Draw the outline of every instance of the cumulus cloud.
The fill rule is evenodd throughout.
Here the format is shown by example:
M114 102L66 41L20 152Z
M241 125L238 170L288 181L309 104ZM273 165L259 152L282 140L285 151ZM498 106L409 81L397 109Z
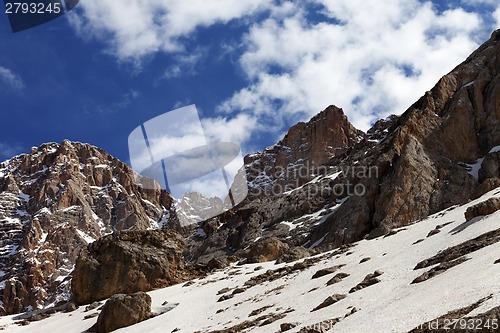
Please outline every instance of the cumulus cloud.
M7 68L0 66L0 82L2 82L10 88L18 90L24 88L24 83L20 76L14 73L14 72Z
M232 142L240 145L247 141L255 130L258 125L256 117L249 114L241 113L230 119L226 117L207 118L202 120L203 127L208 141L221 142Z
M202 28L237 20L247 33L230 36L234 43L222 40L221 47L229 50L246 78L246 84L235 89L228 99L221 101L217 109L222 116L206 120L204 126L208 136L219 140L235 142L248 146L250 139L258 132L275 137L296 121L307 119L332 103L342 107L357 128L366 129L377 119L393 113L400 114L445 74L471 53L486 36L483 32L493 29L489 11L487 20L477 12L467 11L459 6L494 5L494 0L465 0L454 2L448 10L438 9L430 2L414 0L366 1L360 0L268 1L264 0L195 0L191 1L163 0L88 0L81 3L78 10L68 16L72 26L83 36L97 39L107 43L107 51L121 61L141 62L159 52L171 54L175 62L163 70L163 78L173 78L196 74L196 64L210 52L190 53L184 42L196 40L196 32ZM492 14L500 25L500 8ZM197 45L198 50L204 50L205 45Z
M320 18L312 24L307 9L296 4L296 9L283 19L270 18L253 26L245 37L246 49L240 59L240 64L250 83L219 106L222 111L242 110L252 112L258 116L272 114L276 116L294 119L297 114L306 119L333 103L343 108L357 127L367 129L375 119L394 113L401 113L436 82L439 78L463 60L477 46L476 35L483 25L480 16L458 8L439 13L434 10L431 4L405 0L391 0L387 2L368 2L361 0L316 0L323 8Z
M185 49L179 38L188 36L198 28L212 25L216 23L224 23L259 11L268 6L267 0L243 0L239 1L225 0L195 0L189 1L167 0L88 0L80 3L77 11L68 15L71 25L83 36L90 36L102 40L109 40L110 45L108 51L121 60L130 60L137 61L156 52L180 52Z
M500 4L497 9L493 12L493 16L496 21L496 27L499 28L500 28Z

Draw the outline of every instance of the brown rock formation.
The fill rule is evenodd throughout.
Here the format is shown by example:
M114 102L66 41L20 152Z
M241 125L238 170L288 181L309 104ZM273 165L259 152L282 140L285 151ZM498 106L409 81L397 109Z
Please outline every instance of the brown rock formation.
M498 198L491 198L487 200L479 203L468 208L465 213L465 217L467 221L479 216L483 216L491 214L495 212L500 209L500 199Z
M271 261L278 259L280 256L288 247L277 238L275 237L271 237L266 239L260 240L254 245L250 248L249 252L247 257L248 263L257 263Z
M102 300L119 293L131 293L139 291L148 291L180 282L180 272L183 268L182 255L184 248L184 242L181 236L173 231L124 231L103 237L81 250L77 260L71 284L72 293L75 301L80 304L85 304Z
M384 140L366 153L354 153L348 158L361 167L376 166L378 171L375 175L358 179L352 175L339 182L348 181L362 185L366 191L361 195L353 195L322 225L312 234L312 242L325 236L324 243L332 247L358 240L369 232L373 237L387 233L391 228L401 226L420 219L454 204L464 203L475 195L475 191L484 183L491 186L497 183L486 177L498 177L495 161L485 163L479 179L475 179L468 164L472 163L488 154L492 148L500 144L500 29L464 62L442 78L432 90L428 92L402 115Z
M0 314L18 313L30 307L35 309L69 297L69 285L70 275L80 249L101 236L118 230L158 228L158 222L175 216L170 195L161 189L145 190L136 185L133 171L126 165L102 150L87 144L76 143L65 140L60 144L52 143L33 148L29 154L20 155L0 164L0 269L3 273L0 280L5 287L0 287L0 300L4 303L0 308Z
M143 292L139 292L130 295L120 294L115 295L106 301L98 318L97 323L88 330L89 332L104 333L108 333L117 329L133 325L151 317L151 297L147 294Z
M341 109L332 105L305 123L301 122L291 127L283 139L275 145L257 153L245 156L245 163L250 190L249 197L254 198L272 194L277 194L296 187L311 179L317 168L333 157L341 154L361 141L366 135L351 124Z

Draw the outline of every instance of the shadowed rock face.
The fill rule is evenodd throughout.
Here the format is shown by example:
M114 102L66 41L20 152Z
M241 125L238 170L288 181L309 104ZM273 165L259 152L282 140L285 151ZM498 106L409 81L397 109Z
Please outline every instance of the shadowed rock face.
M140 291L146 291L167 286L181 281L181 272L183 268L182 254L184 249L184 242L181 236L173 231L125 231L106 236L91 244L86 248L82 249L76 263L71 284L72 293L75 301L80 304L85 304L105 299L115 294L122 293L132 293Z
M69 297L69 282L71 273L80 249L95 239L115 231L127 229L139 229L158 228L158 222L165 216L175 216L170 195L161 189L145 190L136 185L133 171L126 165L102 150L87 144L76 143L65 140L60 144L52 143L33 148L29 154L20 155L0 164L0 270L6 273L0 279L6 286L0 289L2 304L0 314L8 314L23 311L29 306L36 308Z

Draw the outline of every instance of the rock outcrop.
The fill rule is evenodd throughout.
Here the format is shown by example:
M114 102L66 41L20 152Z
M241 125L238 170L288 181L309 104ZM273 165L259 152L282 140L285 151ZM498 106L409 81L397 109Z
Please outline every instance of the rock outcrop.
M68 298L70 275L80 250L95 239L115 231L130 229L144 230L158 228L175 217L172 197L161 188L146 190L136 185L134 172L127 166L101 149L88 145L65 140L61 144L51 143L32 149L29 154L20 155L0 164L0 270L2 274L0 278L0 314L9 314L42 307Z
M278 194L301 185L313 178L319 167L333 157L344 153L366 137L365 133L355 128L348 120L342 109L331 105L308 121L299 123L291 127L283 139L275 145L267 148L263 152L247 155L244 160L249 186L249 199Z
M182 256L184 248L184 242L181 236L174 231L124 231L103 237L81 250L77 260L71 284L72 295L77 303L84 304L105 299L115 294L123 293L127 294L142 291L148 291L180 282L183 265Z
M486 200L468 208L465 213L465 217L467 221L479 216L483 216L491 214L495 212L500 209L500 199L496 198L491 198L487 200Z
M277 237L271 237L266 239L260 240L254 245L250 248L249 252L247 257L248 263L258 263L270 261L277 260L282 253L285 249L285 244L281 242Z
M151 297L147 294L143 292L136 293L127 295L123 294L117 294L108 299L104 305L100 313L96 324L89 329L88 332L104 333L108 333L117 329L133 325L150 318L152 314L151 311Z

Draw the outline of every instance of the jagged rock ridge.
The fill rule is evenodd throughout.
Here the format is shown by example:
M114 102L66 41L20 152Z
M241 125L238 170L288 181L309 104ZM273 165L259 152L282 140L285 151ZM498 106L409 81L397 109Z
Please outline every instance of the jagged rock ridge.
M162 189L144 190L136 185L134 172L126 165L102 150L87 144L76 143L65 140L61 144L51 143L32 149L30 153L17 156L0 164L0 289L1 301L0 314L15 313L31 308L39 308L69 296L69 286L70 276L80 249L96 239L114 231L130 229L143 230L157 228L175 216L170 195Z
M275 145L267 148L263 152L259 152L245 156L244 161L250 190L249 197L251 199L280 193L297 187L312 179L316 168L322 165L330 159L343 153L365 138L366 134L354 127L340 108L331 105L308 121L299 123L291 127L283 139Z

